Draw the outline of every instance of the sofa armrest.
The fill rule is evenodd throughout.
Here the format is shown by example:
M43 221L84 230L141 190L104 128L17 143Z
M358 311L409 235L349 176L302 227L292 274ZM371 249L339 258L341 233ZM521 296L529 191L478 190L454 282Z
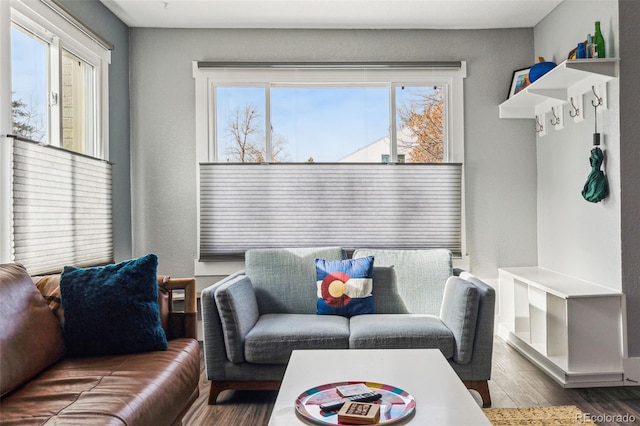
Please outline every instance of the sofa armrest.
M246 336L258 321L259 315L259 311L255 294L251 280L245 275L240 275L233 279L229 280L217 287L214 295L221 320L227 357L232 363L240 363L245 361L244 356L244 345Z
M460 364L466 364L471 361L473 354L474 344L479 307L479 294L475 285L459 277L452 276L446 281L441 308L440 317L443 322L453 333L456 345L454 351L453 360Z
M171 278L167 276L158 276L158 300L162 325L168 340L185 337L197 339L197 307L196 284L195 278ZM184 311L174 311L174 290L182 290L184 294Z
M478 318L477 320L472 363L477 365L474 369L474 374L485 379L489 379L491 375L491 365L493 345L495 314L495 289L469 272L465 271L461 273L460 277L476 286L479 296L479 301Z
M217 290L221 288L228 288L235 283L245 283L237 287L239 289L244 285L252 283L243 271L239 271L202 290L200 298L201 302L203 333L203 349L208 380L224 380L226 366L229 361L227 354L227 350L225 330L229 324L225 319L224 326L216 295Z

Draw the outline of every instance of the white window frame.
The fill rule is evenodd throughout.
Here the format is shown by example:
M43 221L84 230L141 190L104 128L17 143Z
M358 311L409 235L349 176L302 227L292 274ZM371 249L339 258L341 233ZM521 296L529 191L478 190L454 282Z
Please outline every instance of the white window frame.
M432 66L415 64L341 64L271 64L264 66L257 64L215 64L193 61L192 68L195 85L196 159L197 164L216 161L215 93L215 86L256 86L285 85L289 87L299 85L308 87L350 85L355 86L390 85L390 101L393 107L396 86L409 86L436 85L445 87L446 104L445 155L444 162L463 163L462 176L462 222L461 226L462 258L455 261L456 267L468 268L468 259L466 255L464 159L464 79L466 75L466 61L460 61L459 66L449 67L436 63ZM200 261L199 251L194 262L195 276L226 275L244 267L244 263L240 261ZM390 125L391 137L395 140L396 127L395 109L390 107ZM265 119L267 140L269 140L270 121L268 107ZM197 223L200 228L200 195L197 196ZM396 159L397 154L395 150L390 153L392 160ZM200 246L200 230L198 230L198 250ZM267 106L270 102L268 90L266 96ZM196 193L200 194L199 179Z
M88 147L87 154L105 160L109 160L109 97L108 66L111 61L111 45L87 29L54 0L0 0L0 237L0 263L11 262L12 220L12 185L11 176L12 142L8 135L12 134L12 100L11 27L13 21L40 36L45 35L48 42L52 42L50 52L53 56L50 61L56 68L55 75L50 75L50 91L60 93L60 81L59 68L61 49L64 48L94 67L95 74L93 91L95 95L94 144ZM60 111L61 103L59 99L57 108L50 108L48 142L55 146L61 146Z
M61 108L62 104L61 71L61 61L62 51L65 50L81 59L94 68L93 87L89 88L95 96L94 101L92 143L86 145L84 154L105 160L109 160L108 127L108 66L111 60L111 52L98 43L71 23L52 8L49 2L21 0L10 0L10 24L14 22L28 31L41 38L50 45L49 62L49 91L48 96L49 104L48 135L47 142L52 145L62 147ZM57 103L52 102L52 97L57 97Z

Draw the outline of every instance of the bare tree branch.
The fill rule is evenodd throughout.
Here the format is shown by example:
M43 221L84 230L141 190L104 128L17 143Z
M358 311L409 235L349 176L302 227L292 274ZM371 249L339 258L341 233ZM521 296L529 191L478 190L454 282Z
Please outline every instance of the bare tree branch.
M264 135L262 131L264 125L261 116L256 107L250 104L246 104L243 108L237 107L228 121L226 128L226 133L230 138L233 143L226 148L225 153L232 161L243 162L263 162L268 161L266 158L266 144ZM281 159L286 157L284 150L286 143L286 139L280 135L276 134L272 134L272 161L282 161Z

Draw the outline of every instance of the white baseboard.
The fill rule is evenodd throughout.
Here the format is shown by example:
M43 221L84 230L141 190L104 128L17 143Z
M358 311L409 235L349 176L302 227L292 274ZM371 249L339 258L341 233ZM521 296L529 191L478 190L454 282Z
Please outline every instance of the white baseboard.
M630 358L626 358L623 360L624 376L624 384L627 386L640 386L640 357L634 357Z

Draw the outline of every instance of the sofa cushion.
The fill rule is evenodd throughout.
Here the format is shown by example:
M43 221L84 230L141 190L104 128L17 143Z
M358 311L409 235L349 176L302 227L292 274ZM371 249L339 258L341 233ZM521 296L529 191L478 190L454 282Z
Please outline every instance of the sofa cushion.
M456 363L465 364L470 363L473 353L473 347L476 330L479 306L479 294L475 285L459 277L450 277L446 283L440 317L446 326L453 332L456 343L453 359Z
M448 360L453 356L455 346L453 333L446 327L438 317L430 315L418 314L374 314L370 315L355 316L350 319L350 330L349 347L353 349L400 349L404 348L411 349L416 348L439 349Z
M59 322L33 283L27 272L22 266L15 264L1 264L0 269L0 342L1 353L0 360L0 395L5 403L4 395L8 393L59 359L65 350L61 327ZM1 410L4 419L4 404Z
M64 335L69 355L108 355L160 350L166 350L167 346L166 336L162 328L158 304L157 266L159 261L155 254L149 254L139 258L101 267L81 268L66 266L63 271L60 280L61 295L65 318Z
M299 349L349 349L349 320L340 316L323 316L303 314L267 314L261 316L256 324L246 337L245 346L245 359L251 363L264 364L287 364L292 351Z
M60 322L60 324L64 324L64 311L61 304L60 285L60 274L55 274L53 275L36 276L31 277L37 288L44 298L48 305L54 313Z
M253 285L255 292L260 314L276 313L316 314L316 282L315 259L320 258L332 260L346 259L343 249L339 247L322 247L320 248L296 248L262 249L248 250L245 255L245 270Z
M239 276L217 288L214 295L221 322L225 345L226 352L228 360L234 363L241 363L245 361L244 356L244 348L245 338L248 333L254 326L259 319L257 304L254 291L250 280L244 276Z
M200 349L198 341L180 338L170 341L167 351L130 354L104 357L65 358L30 381L2 400L0 411L0 424L23 425L175 425L198 395L198 384L200 376Z
M373 298L372 293L374 256L368 256L364 258L340 260L334 260L316 259L317 287L317 313L327 315L339 315L347 317L362 314L370 314L374 312Z
M373 293L376 313L385 314L409 313L439 315L446 280L453 275L451 251L443 249L420 250L367 249L357 249L353 254L353 259L373 255L375 259L376 268L391 268L386 270L382 269L378 270L374 276L375 287ZM388 280L380 279L376 276L382 273L388 276Z

